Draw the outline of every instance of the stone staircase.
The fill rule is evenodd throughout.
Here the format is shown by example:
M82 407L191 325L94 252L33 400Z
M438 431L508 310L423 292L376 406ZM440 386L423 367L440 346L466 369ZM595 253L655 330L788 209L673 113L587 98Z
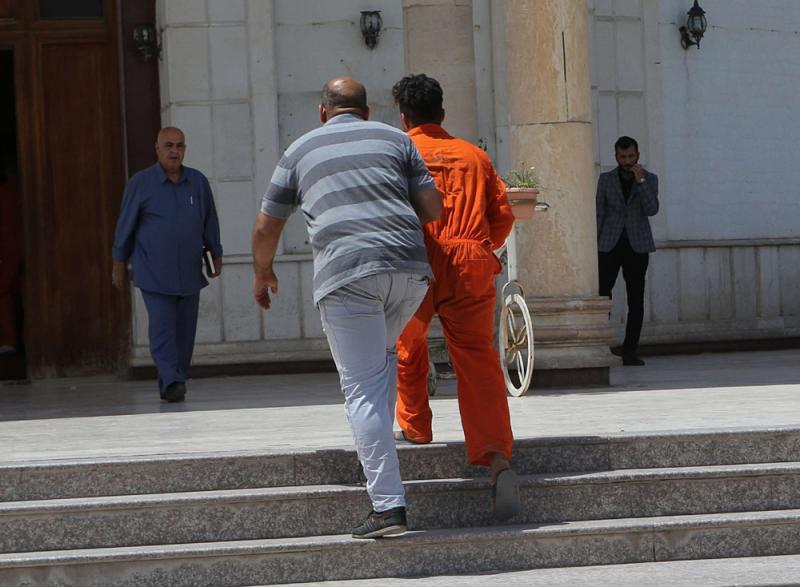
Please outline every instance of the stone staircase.
M407 577L639 562L800 554L800 428L526 439L516 442L514 465L520 476L523 512L508 525L496 525L492 518L486 472L465 467L463 444L400 447L400 455L409 504L409 534L376 540L351 540L348 530L370 510L353 451L341 450L279 454L217 454L180 457L0 465L0 586L29 585L172 585L248 585L384 577Z

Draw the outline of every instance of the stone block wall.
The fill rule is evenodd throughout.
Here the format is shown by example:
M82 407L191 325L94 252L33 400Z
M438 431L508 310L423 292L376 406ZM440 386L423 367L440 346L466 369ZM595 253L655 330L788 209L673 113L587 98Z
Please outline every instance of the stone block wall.
M594 21L592 78L595 128L595 156L598 172L614 168L613 141L624 133L639 139L643 164L660 176L661 210L651 221L659 250L650 259L642 343L672 343L792 337L800 335L800 270L797 226L800 210L796 194L800 174L786 129L796 128L798 113L789 96L800 92L800 63L788 57L800 51L800 5L782 0L766 6L710 0L702 2L710 26L700 48L681 49L678 30L691 3L680 0L587 0ZM625 294L621 276L615 289L612 317L617 343L624 337Z
M800 115L794 104L799 88L800 2L776 0L770 4L704 0L710 27L700 50L680 48L677 28L691 4L690 0L585 0L589 11L594 154L597 173L614 167L613 142L622 133L639 138L644 164L660 176L662 209L652 222L659 250L651 259L643 342L658 343L799 335L800 308L800 247L796 227L800 212L796 191L800 178L792 135ZM373 118L397 125L390 86L404 74L403 0L377 0L368 5L355 0L158 0L158 24L164 48L161 64L162 123L180 126L187 133L187 164L203 171L210 178L220 216L225 254L223 276L202 292L196 361L202 364L320 359L329 356L316 309L311 304L311 255L301 215L291 218L277 260L281 291L271 312L261 313L251 301L250 232L261 194L283 149L302 133L318 124L316 107L322 83L334 75L352 75L367 84ZM503 171L509 169L506 77L520 72L505 72L503 0L473 0L478 134ZM377 48L371 51L363 45L358 22L361 9L381 9L385 28ZM134 306L134 364L149 364L146 312L138 294ZM621 281L615 291L612 320L621 339L624 292ZM558 193L544 193L543 198L558 207Z
M250 234L264 188L281 153L298 136L319 124L317 107L323 82L338 75L351 75L367 84L373 119L399 125L390 95L391 85L403 75L402 3L383 0L365 6L357 0L337 0L334 11L326 0L158 0L158 23L163 45L161 67L162 123L181 127L187 135L186 164L204 172L210 180L218 210L225 253L223 275L202 291L194 362L202 364L323 359L330 357L317 312L311 301L312 260L302 216L296 213L287 225L276 261L281 290L269 312L261 312L252 301ZM134 365L150 364L147 342L147 315L137 292L134 308ZM359 27L361 9L381 9L384 25L378 46L370 51L364 44Z

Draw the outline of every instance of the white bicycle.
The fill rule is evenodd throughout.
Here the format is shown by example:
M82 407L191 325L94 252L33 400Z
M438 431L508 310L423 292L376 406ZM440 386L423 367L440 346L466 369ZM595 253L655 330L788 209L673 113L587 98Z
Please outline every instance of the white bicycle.
M498 350L506 388L509 394L516 397L525 395L530 388L534 365L534 335L532 318L524 296L524 292L517 278L517 256L515 233L513 229L505 244L496 253L501 260L505 254L508 271L508 280L501 289L502 306L498 324ZM435 395L438 381L435 364L431 360L429 364L428 383L429 396ZM533 206L536 211L544 212L550 208L546 202L536 202ZM516 216L518 221L524 221L530 218L530 214Z

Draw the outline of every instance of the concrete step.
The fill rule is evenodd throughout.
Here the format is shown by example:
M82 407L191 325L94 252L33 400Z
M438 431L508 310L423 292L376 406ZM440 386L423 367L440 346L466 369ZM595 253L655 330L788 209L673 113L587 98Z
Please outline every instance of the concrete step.
M0 553L273 538L344 534L370 509L363 487L328 485L289 487L14 502L0 504ZM800 462L746 465L726 465L664 469L636 469L590 473L520 476L523 509L513 523L554 523L570 521L800 508ZM424 529L493 526L488 478L411 481L406 483L410 529Z
M494 571L516 571L539 568L653 562L674 560L800 554L800 510L572 522L534 526L516 526L422 531L380 540L354 540L346 536L331 536L281 539L10 554L0 555L0 585L77 585L99 587L104 585L145 587L150 585L193 586L201 585L230 586L387 577L410 577L484 573Z
M167 493L208 490L357 483L359 470L353 449L281 453L227 453L26 463L12 462L0 463L0 502L114 495ZM644 434L620 434L584 437L573 436L523 439L515 441L514 468L522 474L534 474L605 470L794 461L800 453L800 428L760 428L690 431ZM404 480L486 476L486 469L466 466L463 442L420 446L400 446L399 451Z
M783 585L797 585L800 580L800 554L768 557L750 557L596 566L541 569L523 571L455 576L451 575L410 579L387 578L307 583L301 583L307 587L406 587L415 583L427 587L485 587L489 586L508 587L550 586L559 585L574 587L595 587L599 585L612 585L616 587L640 587L644 585L679 587L720 587L734 585L746 585L753 587Z

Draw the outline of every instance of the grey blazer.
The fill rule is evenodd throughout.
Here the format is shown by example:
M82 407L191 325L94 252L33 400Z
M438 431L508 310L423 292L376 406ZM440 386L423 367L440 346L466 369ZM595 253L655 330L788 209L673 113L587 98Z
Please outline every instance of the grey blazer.
M619 177L619 168L600 174L597 185L596 206L598 241L598 252L610 252L617 243L624 228L632 248L636 253L646 253L655 251L655 245L648 217L656 214L659 210L658 191L658 179L656 175L645 170L645 183L639 184L634 182L629 199L626 205Z

